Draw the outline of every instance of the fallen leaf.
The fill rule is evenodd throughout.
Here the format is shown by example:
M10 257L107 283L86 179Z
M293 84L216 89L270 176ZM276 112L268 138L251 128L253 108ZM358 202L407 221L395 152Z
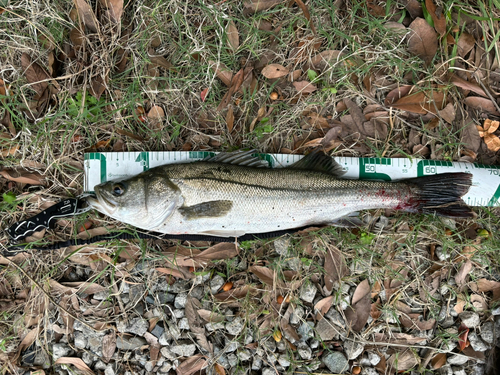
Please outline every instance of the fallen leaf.
M197 354L188 358L184 361L177 367L176 371L178 375L191 375L205 368L208 364L206 357L201 354Z
M347 322L355 332L360 332L366 323L370 314L370 306L371 308L370 296L371 288L367 279L365 279L358 285L353 295L351 305L345 310L345 314Z
M500 150L500 138L493 134L498 128L500 124L500 121L493 121L489 119L486 119L483 124L483 126L476 126L480 137L483 137L484 141L488 148L490 150L494 152Z
M428 65L431 63L437 51L438 45L437 35L433 28L429 25L425 19L417 18L408 26L413 31L409 36L408 40L409 52L421 58Z
M152 64L156 65L157 66L162 67L168 70L172 69L173 65L165 58L161 55L156 55L154 49L150 48L148 51L148 56Z
M253 14L257 12L269 9L279 4L284 2L286 0L252 0L244 3L244 9L243 13L245 16Z
M466 146L466 148L472 151L477 154L481 144L481 138L478 130L473 120L469 118L466 123L462 130L461 138L461 142Z
M226 115L226 124L229 133L233 130L234 122L234 114L233 107L231 106L229 106L228 111Z
M471 302L476 311L484 311L488 309L488 305L486 302L485 298L477 294L471 294L470 299Z
M440 11L437 11L437 8L433 0L425 0L425 3L427 10L431 16L432 19L434 23L434 27L437 32L443 37L446 33L446 18L445 14L442 9L442 7Z
M154 269L157 271L165 274L171 276L184 279L190 279L195 277L195 275L188 271L184 270L180 267L177 268L179 269L166 268L162 267L158 267Z
M358 132L363 135L366 135L366 130L365 132L364 124L366 120L365 116L362 111L356 103L350 99L344 99L345 104L349 110L350 115ZM341 120L343 123L342 119Z
M202 90L200 94L200 99L201 97L202 102L205 102L209 89L210 88L206 88Z
M26 184L37 185L45 185L44 177L37 172L32 173L27 171L23 169L15 169L17 170L9 169L4 169L0 171L0 175L1 175L8 180Z
M431 367L436 370L440 368L446 364L447 358L446 353L437 353L431 361Z
M273 79L282 77L288 74L289 70L283 66L278 64L270 64L263 68L263 69L261 73L267 78L269 79Z
M48 87L49 83L48 81L52 78L47 71L43 68L37 63L32 61L31 57L27 53L23 53L21 57L21 63L27 80L31 85L33 89L38 95L40 97L42 96Z
M309 12L308 9L302 0L295 0L295 2L301 9L310 26L313 33L315 35L317 34Z
M219 323L225 321L226 317L222 314L216 313L210 310L200 309L198 312L199 316L206 321L212 323Z
M471 51L475 44L475 40L474 36L466 32L462 32L459 37L457 42L458 50L458 54L463 58Z
M252 266L247 269L254 274L265 284L272 286L274 285L275 277L275 272L272 270L266 267L258 266Z
M149 111L147 115L148 118L152 129L159 130L163 129L162 122L163 124L163 119L165 116L165 112L162 107L155 105L149 110Z
M216 74L216 75L226 86L230 87L233 76L233 74L231 70L226 66L222 63L217 63L213 61L209 61L209 63L212 69Z
M435 89L431 91L422 91L403 97L394 103L389 106L391 107L415 113L422 114L426 114L429 112L436 114L438 113L438 111L443 109L445 105L445 95L444 91Z
M402 352L397 352L391 355L387 361L387 365L389 366L389 373L393 373L394 371L401 372L411 369L419 364L419 360L415 353L411 349L407 349Z
M397 333L395 332L390 334L379 333L375 333L373 336L374 341L379 342L384 342L405 345L414 345L422 342L428 339L424 337L418 337L403 333Z
M79 18L85 25L89 30L93 32L97 32L97 21L94 13L88 2L85 0L73 0L77 10Z
M217 300L222 301L229 301L237 299L245 298L249 293L253 293L255 290L251 287L247 285L242 287L238 288L231 289L230 291L224 292L219 293L214 296Z
M472 269L472 261L468 260L464 263L463 263L456 275L455 280L457 284L460 288L464 287L466 284L466 278L469 274Z
M497 116L500 116L500 114L497 110L496 107L490 99L474 96L468 96L470 97L466 97L463 101L466 105L478 110L484 111Z
M453 104L452 103L448 103L444 109L438 111L439 116L451 125L453 121L454 121L456 116L456 112Z
M104 3L106 7L107 7L109 11L109 15L111 20L116 23L119 23L122 15L123 13L123 0L101 0L101 3Z
M90 375L91 374L93 375L94 373L85 363L82 359L73 357L61 357L54 362L54 365L62 365L60 364L69 365L73 365L77 368L85 373Z
M318 54L313 57L310 62L310 66L308 68L316 70L323 72L331 66L338 62L342 62L343 66L353 65L347 61L350 60L344 59L346 55L342 51L336 50L325 50Z
M325 272L324 280L325 290L329 293L333 292L333 288L336 283L340 283L341 279L348 274L348 269L342 254L339 249L333 246L329 246L325 258L324 268Z
M461 351L462 351L466 348L467 344L467 339L469 331L469 328L465 325L462 323L458 329L458 346Z
M296 81L292 83L293 85L299 93L304 94L308 94L313 92L317 90L317 87L313 84L307 81Z
M215 363L214 368L217 374L220 375L225 375L226 373L224 367L218 363Z
M487 97L487 95L483 89L477 84L472 82L467 81L454 74L450 74L450 82L456 86L461 88L465 90L469 90L474 92L475 93L484 97Z
M334 296L330 296L322 299L315 304L314 309L316 311L316 315L315 319L318 321L321 320L331 307L334 299Z
M104 92L106 88L108 78L107 75L104 79L101 75L98 75L98 76L91 80L91 84L89 92L93 96L97 99L99 99Z
M108 363L111 358L115 352L116 350L116 333L113 329L109 334L105 335L102 339L102 358L105 363Z
M234 22L230 21L227 26L226 29L226 33L228 40L229 45L232 51L236 52L239 47L239 35L238 30Z
M386 97L385 102L384 102L386 106L390 106L392 104L396 102L403 97L409 94L409 93L412 89L415 86L411 85L405 85L396 88L391 91L390 91Z
M239 254L238 247L233 243L227 243L221 242L203 251L197 255L192 258L203 263L203 261L207 262L211 260L229 259L233 258Z

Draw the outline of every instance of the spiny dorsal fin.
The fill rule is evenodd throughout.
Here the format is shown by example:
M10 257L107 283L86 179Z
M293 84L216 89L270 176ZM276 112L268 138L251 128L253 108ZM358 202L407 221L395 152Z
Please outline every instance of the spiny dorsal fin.
M289 168L307 170L313 170L318 172L327 173L335 176L340 177L346 173L342 168L342 166L336 162L333 158L327 155L320 151L313 151L297 162L288 167Z
M204 159L204 161L212 162L216 162L236 165L254 167L268 167L268 163L266 161L252 155L258 152L256 150L252 150L246 151L240 150L233 152L221 152L215 156Z

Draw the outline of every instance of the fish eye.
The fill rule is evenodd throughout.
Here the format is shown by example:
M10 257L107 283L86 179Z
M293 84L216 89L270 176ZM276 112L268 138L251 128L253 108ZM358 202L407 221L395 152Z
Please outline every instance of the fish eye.
M112 194L116 196L120 196L125 192L125 188L123 184L121 183L115 183L112 188Z

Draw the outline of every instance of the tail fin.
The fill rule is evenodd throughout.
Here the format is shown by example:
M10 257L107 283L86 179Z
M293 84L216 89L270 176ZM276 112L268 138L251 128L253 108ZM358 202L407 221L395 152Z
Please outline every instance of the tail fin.
M472 183L472 175L467 173L445 173L441 174L409 179L405 181L413 188L415 188L415 196L412 200L412 208L419 212L428 213L434 213L441 216L456 218L471 218L476 216L467 204L460 198L467 193Z

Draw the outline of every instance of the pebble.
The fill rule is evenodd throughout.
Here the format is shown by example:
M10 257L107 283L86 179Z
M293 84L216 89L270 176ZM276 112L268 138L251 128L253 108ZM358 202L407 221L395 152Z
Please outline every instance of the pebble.
M163 327L160 325L158 324L157 323L151 332L155 337L160 338L164 332L165 331Z
M337 330L333 325L328 319L323 318L317 323L316 327L316 331L321 339L321 340L325 341L329 341L334 339L338 334ZM302 339L306 339L308 338L304 338Z
M368 352L368 358L372 366L375 366L380 362L381 358L378 354L372 352Z
M182 318L178 323L178 327L181 329L188 330L190 329L189 323L187 318Z
M300 357L304 360L310 360L312 356L312 349L308 346L304 344L305 345L299 345L298 349L298 353Z
M193 356L196 350L196 346L193 344L186 344L184 345L175 345L170 347L170 351L173 353L183 357L189 357Z
M252 365L251 369L255 371L257 371L261 369L263 363L262 359L258 357L254 357L252 363Z
M314 337L314 323L309 321L305 321L298 327L297 332L301 338L302 342L310 338Z
M337 374L341 374L347 371L349 366L347 360L343 354L339 352L333 352L325 354L322 358L322 361L328 368L332 373Z
M244 327L244 323L242 319L240 317L236 317L232 322L228 322L226 325L226 330L227 330L229 334L236 336L236 335L240 334Z
M472 348L477 352L483 352L489 349L488 348L488 347L482 339L474 332L469 332L468 337L470 343Z
M133 350L147 344L146 340L144 338L135 336L135 337L122 336L122 337L118 336L116 340L116 345L117 349L126 350L126 351Z
M276 375L276 371L274 369L270 368L264 368L262 371L262 375Z
M307 283L303 284L300 290L299 298L304 301L310 303L313 301L315 296L317 292L317 290L314 284L310 283Z
M243 349L237 353L237 355L240 361L248 361L252 356L249 350L245 349Z
M210 282L210 289L212 294L216 294L222 287L225 283L225 281L223 277L219 275L217 275L213 277L213 278Z
M290 236L283 236L278 238L278 239L274 241L274 246L277 253L283 256L287 255L290 243Z
M162 347L160 351L163 357L164 357L170 360L173 360L177 357L172 352L169 347Z
M497 307L491 310L491 314L495 316L496 316L500 315L500 306L497 306Z
M366 367L362 369L361 374L362 375L378 375L378 374L377 370L371 367Z
M77 332L74 333L74 344L76 348L82 349L86 348L87 344L87 337L82 333L77 331Z
M453 375L467 375L467 374L464 369L460 368L456 368L452 367Z
M474 312L468 311L466 311L461 313L460 312L459 316L462 322L465 326L469 328L474 328L480 325L480 319L478 314Z
M225 326L223 322L219 322L217 323L207 323L205 326L208 332L212 332L216 330L223 329Z
M305 312L303 307L301 306L297 306L294 310L290 316L290 324L295 325L299 324L302 319L303 319Z
M106 375L115 375L115 372L112 365L110 364L105 368L104 373ZM152 371L152 368L151 369Z
M72 351L70 347L67 345L63 343L57 343L59 344L54 344L52 348L52 356L54 361L62 357L64 357L68 356L71 351Z
M465 364L468 360L468 357L463 355L452 355L447 358L447 363L451 365L461 365Z
M438 373L441 375L453 375L453 372L450 365L448 364L447 364L438 369Z
M470 375L484 375L485 373L485 366L483 365L477 364L473 366L472 367L472 374Z
M231 368L235 368L238 364L238 357L233 353L232 353L227 356L229 365Z
M344 352L346 353L348 360L352 360L357 358L364 350L364 345L361 344L357 342L349 340L344 342Z
M329 319L332 323L343 329L345 329L346 326L345 321L342 316L338 311L333 308L330 308L328 312L326 313L325 317Z
M451 254L448 250L448 252L444 252L442 247L441 246L437 246L435 250L435 253L439 260L441 261L445 261L451 258Z
M176 319L180 319L184 317L185 315L185 310L183 309L174 309L172 314Z
M148 331L149 325L148 321L141 317L136 317L138 318L131 319L128 323L124 320L118 321L116 325L118 331L122 333L126 332L142 336Z
M187 301L187 293L185 293L183 292L176 295L174 302L174 304L175 308L180 309L184 309Z
M493 344L494 342L495 335L494 334L494 323L492 322L485 322L481 327L481 331L480 335L481 337L486 343Z
M99 360L95 363L94 368L94 369L99 370L105 370L107 366L108 365L101 360Z
M289 359L289 356L284 354L281 354L278 358L278 362L282 367L286 367L290 366L291 363Z

